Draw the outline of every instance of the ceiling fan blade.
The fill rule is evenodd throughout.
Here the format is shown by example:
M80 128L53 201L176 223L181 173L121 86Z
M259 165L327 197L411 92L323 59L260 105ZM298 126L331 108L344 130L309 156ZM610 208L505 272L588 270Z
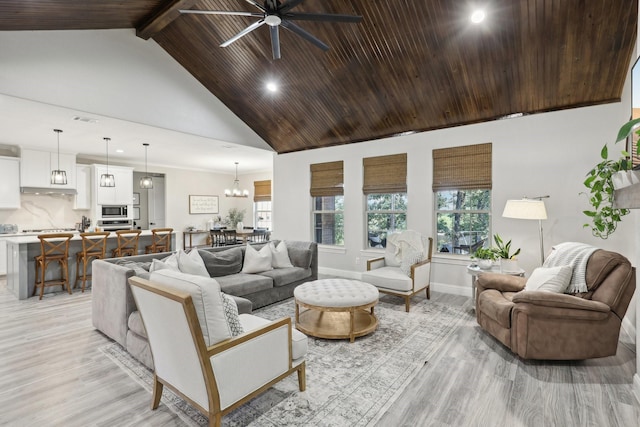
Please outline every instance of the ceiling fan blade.
M279 31L278 26L270 26L271 41L273 58L274 60L282 58L281 57L280 46L279 35Z
M260 13L245 12L239 11L222 11L200 10L179 10L180 13L185 14L191 14L214 15L223 15L244 16L248 16L262 18L264 17L264 14Z
M282 6L278 11L279 13L283 14L294 8L304 1L305 0L290 0L283 4Z
M245 35L256 29L265 23L265 19L261 19L261 20L254 23L247 27L231 38L221 44L220 47L225 47L229 46L229 45Z
M274 12L278 10L278 2L275 0L267 0L265 1L267 8L267 10L272 11Z
M324 43L311 34L306 31L297 25L291 22L284 20L283 19L280 25L289 30L297 34L306 40L318 47L324 51L329 50L329 46Z
M265 7L256 1L254 0L244 0L247 2L258 8L264 12L266 11Z
M334 14L312 13L291 13L283 16L283 18L291 20L303 20L307 21L328 22L337 22L354 23L358 23L362 21L364 17L355 15Z

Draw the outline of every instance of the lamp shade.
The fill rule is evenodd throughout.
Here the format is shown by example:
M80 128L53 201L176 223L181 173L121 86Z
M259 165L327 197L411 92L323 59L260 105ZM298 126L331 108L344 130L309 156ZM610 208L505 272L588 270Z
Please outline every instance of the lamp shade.
M528 199L522 199L518 200L507 200L502 216L508 218L539 220L547 220L547 215L545 205L542 200Z

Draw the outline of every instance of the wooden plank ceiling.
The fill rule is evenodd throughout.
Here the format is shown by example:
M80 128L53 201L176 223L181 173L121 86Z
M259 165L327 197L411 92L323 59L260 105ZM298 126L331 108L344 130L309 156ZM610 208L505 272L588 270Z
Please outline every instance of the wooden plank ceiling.
M258 12L250 2L239 0L141 0L117 1L59 0L13 0L0 2L0 30L136 28L140 37L152 38L279 153L357 142L409 132L436 129L492 120L514 113L528 114L619 101L636 37L638 2L627 0L495 0L486 8L487 20L479 25L470 25L468 2L442 0L305 0L293 12L356 14L365 18L359 24L295 21L300 26L332 47L325 53L292 32L280 29L282 60L272 60L269 32L266 24L223 49L218 45L257 20L251 17L181 14L176 9L183 8ZM280 90L273 95L264 89L267 81L277 81Z

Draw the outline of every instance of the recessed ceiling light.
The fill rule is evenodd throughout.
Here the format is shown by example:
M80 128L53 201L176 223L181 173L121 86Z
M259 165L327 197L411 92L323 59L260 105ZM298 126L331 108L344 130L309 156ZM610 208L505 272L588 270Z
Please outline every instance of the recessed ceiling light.
M122 149L116 149L116 151L115 149L116 153L124 153L124 150Z
M98 121L98 120L93 118L87 117L78 116L74 116L71 118L75 121L79 121L87 123L97 123Z
M484 11L482 10L477 10L473 12L470 19L471 19L471 22L476 24L482 22L485 18L486 16Z
M266 86L267 90L271 92L277 92L278 89L277 85L273 82L268 82Z

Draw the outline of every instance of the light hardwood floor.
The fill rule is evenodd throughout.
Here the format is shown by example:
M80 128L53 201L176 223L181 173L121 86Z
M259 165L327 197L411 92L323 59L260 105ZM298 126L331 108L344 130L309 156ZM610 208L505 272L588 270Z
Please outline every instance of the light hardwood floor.
M633 395L631 382L635 369L635 353L632 346L622 340L616 357L580 362L525 362L516 358L497 342L480 330L473 321L463 325L438 354L430 360L379 422L378 426L617 426L633 427L640 425L640 405ZM97 349L110 341L91 326L91 292L47 296L41 302L36 298L18 302L6 289L6 280L0 280L0 426L180 426L184 423L163 404L155 411L150 410L151 395ZM470 308L469 298L432 292L432 300ZM402 305L402 300L387 296L386 300Z

